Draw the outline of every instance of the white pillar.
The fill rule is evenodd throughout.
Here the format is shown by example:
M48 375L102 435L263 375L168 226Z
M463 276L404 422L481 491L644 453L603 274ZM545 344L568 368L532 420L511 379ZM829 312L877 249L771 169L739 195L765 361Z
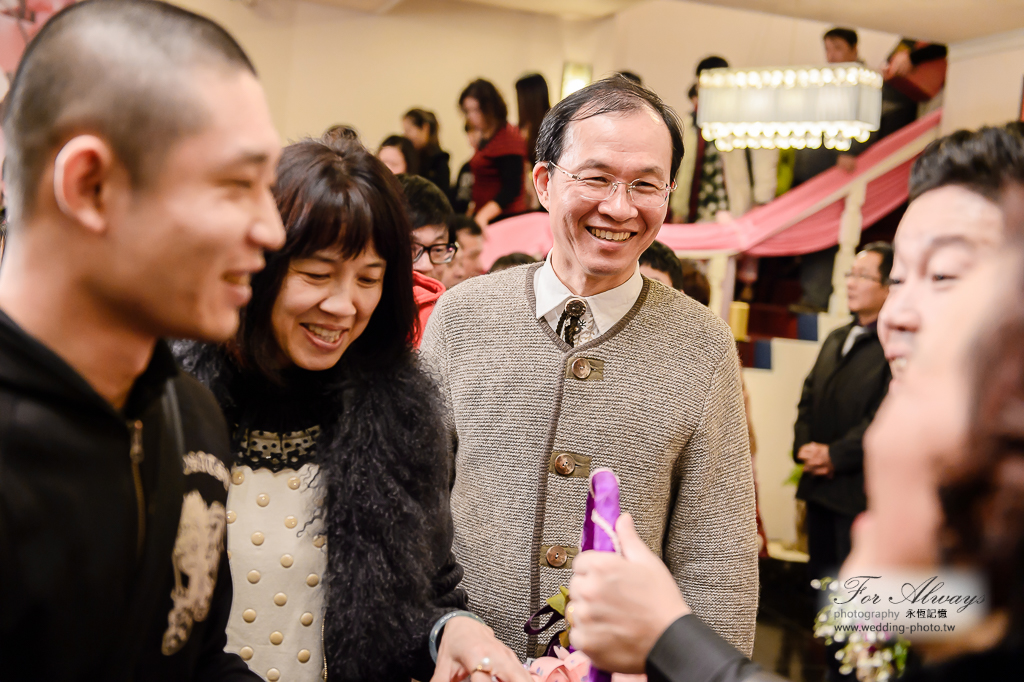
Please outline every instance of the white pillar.
M849 315L848 303L845 282L845 274L852 267L860 240L863 226L863 218L861 210L865 200L867 181L861 180L851 184L840 222L839 248L834 261L832 284L833 288L829 306L829 316L845 318Z

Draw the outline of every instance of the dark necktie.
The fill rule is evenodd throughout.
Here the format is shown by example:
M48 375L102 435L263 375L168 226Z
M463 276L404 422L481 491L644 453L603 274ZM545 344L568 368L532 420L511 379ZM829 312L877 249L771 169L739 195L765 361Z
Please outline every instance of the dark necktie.
M580 298L570 298L566 303L564 310L559 319L556 330L556 334L562 336L570 346L574 346L576 337L582 329L582 318L586 311L586 302Z

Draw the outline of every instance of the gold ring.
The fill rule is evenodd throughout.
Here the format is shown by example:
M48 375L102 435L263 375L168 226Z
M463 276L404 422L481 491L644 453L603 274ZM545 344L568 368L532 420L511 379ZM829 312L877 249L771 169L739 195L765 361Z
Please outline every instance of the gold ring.
M490 674L492 671L490 658L484 657L472 672L471 675L477 673L482 672Z

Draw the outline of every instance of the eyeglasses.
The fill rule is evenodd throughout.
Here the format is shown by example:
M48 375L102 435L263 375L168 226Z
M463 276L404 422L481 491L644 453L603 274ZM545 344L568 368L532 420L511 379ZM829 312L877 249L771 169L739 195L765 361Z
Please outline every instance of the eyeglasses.
M572 173L552 162L548 162L548 166L560 170L573 180L582 198L595 201L603 201L612 197L616 191L619 185L624 185L630 199L637 208L653 209L664 206L669 196L676 188L675 183L660 186L654 183L644 180L635 180L630 183L615 180L610 176L588 170L586 175Z
M436 244L428 247L414 243L413 242L411 251L412 255L412 262L416 263L426 252L431 263L437 265L450 263L458 249L458 244Z
M859 280L872 282L877 283L882 283L881 278L865 274L852 271L849 271L844 274L845 279L849 279L854 278Z

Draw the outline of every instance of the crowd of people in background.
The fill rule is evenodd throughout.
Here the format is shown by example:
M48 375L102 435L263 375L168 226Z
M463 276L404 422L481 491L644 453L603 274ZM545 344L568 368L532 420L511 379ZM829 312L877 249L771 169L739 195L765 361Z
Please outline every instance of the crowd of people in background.
M922 89L942 83L942 76L928 76L930 85L920 86L907 78L921 68L945 69L946 46L903 39L884 63L883 105L880 128L864 143L854 141L851 149L735 149L723 152L703 138L696 123L700 89L695 81L688 92L692 111L683 117L686 154L677 174L666 221L674 223L729 222L836 166L849 173L855 172L857 156L867 148L935 107L941 99L941 91ZM377 154L394 174L422 175L446 194L454 216L470 216L480 227L529 211L544 210L537 197L532 178L540 122L552 105L548 85L543 75L532 72L515 81L517 123L509 122L509 106L493 82L479 78L466 86L457 100L467 138L474 154L452 174L451 157L440 147L438 118L434 112L419 108L409 109L401 119L403 133L388 135L377 148ZM798 260L801 297L789 307L795 313L821 313L827 309L832 290L832 265L838 247L802 255ZM858 33L850 28L834 27L823 35L823 53L828 63L864 63L858 51ZM751 301L759 267L758 258L743 256L738 265L739 299ZM729 61L714 54L701 60L695 68L696 79L708 69L729 68ZM464 276L434 268L434 278L448 286L480 270L470 264ZM354 130L341 124L324 134L329 138L341 129L358 138ZM620 74L642 85L640 76L624 70ZM463 260L466 248L460 244L463 255L452 254L456 264ZM707 265L698 261L695 268L703 273Z

